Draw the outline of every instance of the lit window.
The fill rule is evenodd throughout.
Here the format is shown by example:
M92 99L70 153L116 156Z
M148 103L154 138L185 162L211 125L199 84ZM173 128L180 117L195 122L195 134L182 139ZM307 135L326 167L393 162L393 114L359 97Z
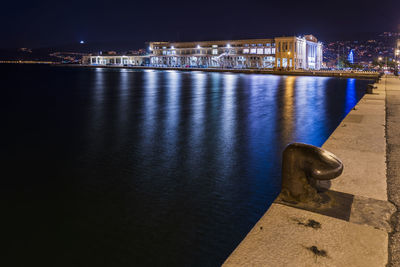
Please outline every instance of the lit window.
M271 48L265 48L265 54L271 54Z
M218 47L218 45L212 45L212 47Z
M277 66L279 69L280 65L280 59L278 57L277 62Z
M287 62L288 62L287 58L283 58L282 61L282 67L285 68L287 67Z
M263 67L264 66L266 68L272 68L274 67L275 59L274 57L268 56L266 57L264 57Z
M271 54L275 54L275 48L272 48L272 50Z
M248 54L249 53L249 49L243 49L243 54Z
M264 54L264 49L262 48L258 48L257 50L257 54Z
M218 54L218 49L213 49L212 52L213 56L214 55Z
M251 49L250 50L251 55L252 54L256 54L256 50L257 49L253 48Z

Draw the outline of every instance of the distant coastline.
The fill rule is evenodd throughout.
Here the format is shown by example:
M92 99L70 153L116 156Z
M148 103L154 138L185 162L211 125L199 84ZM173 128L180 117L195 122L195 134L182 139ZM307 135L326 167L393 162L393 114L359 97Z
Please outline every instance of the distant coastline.
M16 60L12 61L0 61L0 64L59 64L58 62L46 61L27 61L19 60Z

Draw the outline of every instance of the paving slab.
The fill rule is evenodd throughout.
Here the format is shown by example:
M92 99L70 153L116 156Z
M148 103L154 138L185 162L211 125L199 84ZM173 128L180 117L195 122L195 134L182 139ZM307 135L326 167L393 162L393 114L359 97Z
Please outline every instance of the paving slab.
M223 265L227 267L232 266L291 266L295 267L308 266L358 266L363 267L384 266L387 262L387 247L388 237L386 232L369 226L350 223L346 221L274 203L267 212L254 227L244 240Z
M343 173L338 179L332 180L330 189L355 195L370 198L381 200L387 200L386 165L386 147L385 126L386 122L385 115L385 92L382 90L374 90L374 94L365 95L354 108L339 125L322 147L327 150L338 156L344 164L344 169Z

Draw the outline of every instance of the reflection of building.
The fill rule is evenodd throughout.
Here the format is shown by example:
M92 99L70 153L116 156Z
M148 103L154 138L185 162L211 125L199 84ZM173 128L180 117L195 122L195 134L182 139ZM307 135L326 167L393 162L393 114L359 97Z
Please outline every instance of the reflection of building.
M256 39L240 40L218 41L183 42L150 42L150 54L146 56L130 55L131 56L119 55L106 55L90 56L83 58L83 63L95 65L146 65L158 67L189 67L212 68L256 68L279 69L293 70L298 69L320 69L322 66L322 44L312 35L307 35L303 37L277 37L273 39Z
M320 69L322 65L322 46L313 35L307 35L303 37L279 37L272 39L261 39L216 41L186 42L150 42L150 64L154 66L181 67L207 67L230 68L261 68L292 69Z

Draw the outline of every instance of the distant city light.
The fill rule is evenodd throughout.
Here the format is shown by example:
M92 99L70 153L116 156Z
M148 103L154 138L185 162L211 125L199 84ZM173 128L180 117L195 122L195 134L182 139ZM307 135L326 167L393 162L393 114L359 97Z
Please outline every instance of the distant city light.
M348 58L349 63L354 64L354 56L353 49L350 50L347 60Z
M82 39L80 42L80 44L84 44L85 43Z

